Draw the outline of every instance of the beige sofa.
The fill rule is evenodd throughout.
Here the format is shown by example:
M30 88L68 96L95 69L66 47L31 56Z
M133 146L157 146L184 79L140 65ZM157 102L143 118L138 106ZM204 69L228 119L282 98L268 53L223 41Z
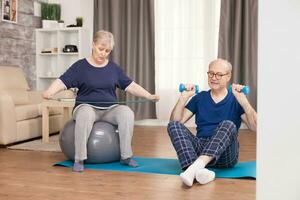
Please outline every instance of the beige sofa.
M0 145L5 145L29 139L37 137L42 135L42 129L41 108L40 104L43 100L41 95L42 91L30 91L22 69L15 66L0 66ZM62 112L61 108L53 108L55 109L50 109L49 124L50 133L58 132L62 126Z

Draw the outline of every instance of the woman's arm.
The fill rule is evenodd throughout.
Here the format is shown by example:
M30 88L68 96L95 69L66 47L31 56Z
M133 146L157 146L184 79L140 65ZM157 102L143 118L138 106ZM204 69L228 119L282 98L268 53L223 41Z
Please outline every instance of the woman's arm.
M139 85L137 83L133 82L124 90L127 92L128 92L133 95L136 96L144 98L151 100L159 100L160 98L159 96L154 94L150 94L149 92Z
M66 87L64 83L59 79L56 79L49 87L46 91L43 92L43 98L48 99L52 98L55 93L56 95L56 93L65 89L66 89Z

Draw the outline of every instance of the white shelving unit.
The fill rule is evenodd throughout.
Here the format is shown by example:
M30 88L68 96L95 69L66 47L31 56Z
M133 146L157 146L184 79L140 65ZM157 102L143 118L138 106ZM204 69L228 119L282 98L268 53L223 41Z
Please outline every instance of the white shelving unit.
M79 59L89 56L91 52L91 47L89 35L89 30L82 28L66 28L62 29L36 29L36 60L37 90L43 90L47 89L50 84L62 74L75 62ZM74 53L64 53L63 49L67 45L77 45L78 52ZM45 48L50 49L57 48L57 52L47 53L41 53Z

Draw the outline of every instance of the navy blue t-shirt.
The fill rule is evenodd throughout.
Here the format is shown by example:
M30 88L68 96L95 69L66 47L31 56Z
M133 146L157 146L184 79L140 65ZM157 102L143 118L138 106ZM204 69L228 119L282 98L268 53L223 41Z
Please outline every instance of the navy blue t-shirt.
M244 112L243 108L240 105L233 94L229 91L227 95L221 102L215 103L211 96L210 91L208 91L203 91L194 96L188 103L185 107L189 110L195 115L195 120L197 127L197 137L205 137L212 136L219 123L222 121L227 120L233 121L238 130L241 124L241 116Z
M108 107L117 103L96 103L99 102L116 102L117 100L116 92L115 91L117 87L123 90L132 83L132 81L117 64L110 60L107 65L103 67L99 68L93 66L85 59L81 59L76 62L62 75L58 78L64 83L67 88L78 88L78 91L76 99L75 107L83 103L87 103L95 106L102 107Z

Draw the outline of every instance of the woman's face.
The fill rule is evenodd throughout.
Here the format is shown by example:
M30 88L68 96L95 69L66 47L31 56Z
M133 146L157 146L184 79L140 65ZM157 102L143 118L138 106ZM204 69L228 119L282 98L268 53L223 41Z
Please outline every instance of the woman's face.
M103 43L94 43L93 41L93 57L95 61L99 64L101 64L105 63L109 56L112 50L112 49L109 44Z

